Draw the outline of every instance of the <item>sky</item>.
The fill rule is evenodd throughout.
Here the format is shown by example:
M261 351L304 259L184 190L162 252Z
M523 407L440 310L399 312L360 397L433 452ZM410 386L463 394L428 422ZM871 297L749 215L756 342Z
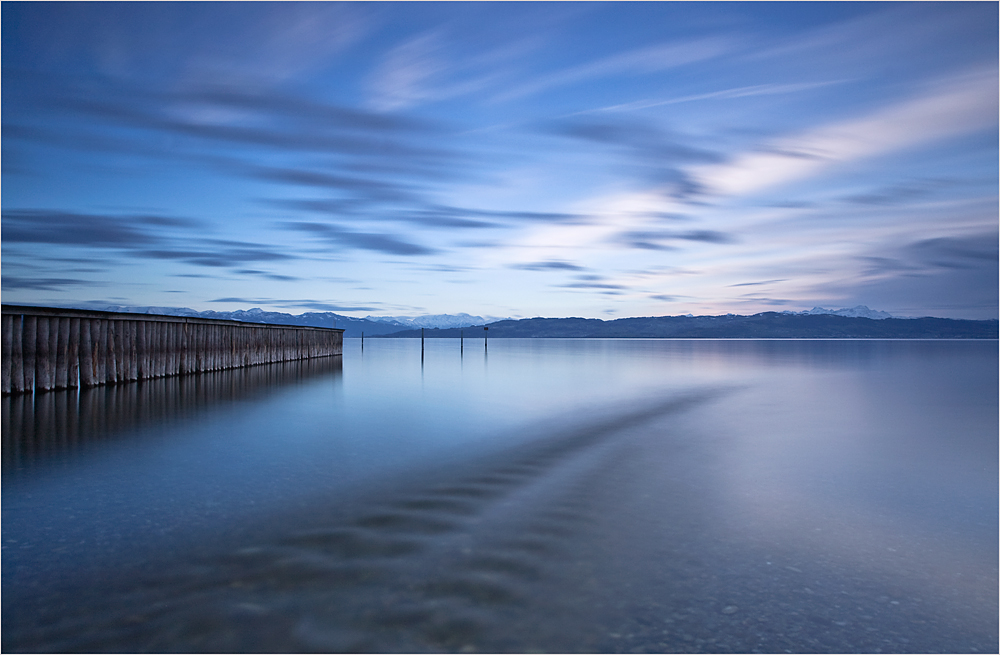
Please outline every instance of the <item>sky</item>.
M2 10L2 298L5 303L86 307L113 305L188 307L199 310L331 311L352 316L407 316L463 312L489 317L593 317L738 314L860 305L902 316L998 317L998 4L994 2L498 3L4 3Z

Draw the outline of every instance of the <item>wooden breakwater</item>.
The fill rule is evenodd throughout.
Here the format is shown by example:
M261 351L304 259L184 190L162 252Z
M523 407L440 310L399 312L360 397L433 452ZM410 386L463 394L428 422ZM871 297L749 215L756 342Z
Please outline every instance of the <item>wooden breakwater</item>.
M343 329L248 323L230 320L3 305L1 315L2 348L0 355L0 393L12 394L114 384L179 375L342 354Z

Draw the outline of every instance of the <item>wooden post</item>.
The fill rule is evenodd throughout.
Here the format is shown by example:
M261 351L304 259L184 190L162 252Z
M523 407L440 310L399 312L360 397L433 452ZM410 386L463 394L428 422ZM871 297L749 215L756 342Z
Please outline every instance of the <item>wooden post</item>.
M168 336L168 349L170 366L168 372L168 376L176 376L181 370L181 355L182 357L181 347L183 335L182 330L184 324L171 322L167 324L169 329Z
M108 363L108 321L101 319L92 319L91 334L93 345L94 381L96 385L102 385L106 384L106 374Z
M69 329L67 347L67 388L74 389L80 387L80 342L82 322L80 318L73 317L69 319Z
M69 388L69 346L70 318L66 317L62 317L54 320L58 321L56 347L56 356L55 377L53 389L64 389Z
M464 354L464 330L460 330L460 354Z
M24 317L23 328L23 390L26 392L33 392L35 385L36 345L37 317L28 315Z
M53 359L55 354L50 350L50 329L52 318L43 316L37 318L36 329L36 372L35 387L36 391L47 391L53 389Z
M96 383L94 373L93 348L92 335L91 329L93 321L89 319L81 319L79 331L80 347L79 361L80 363L80 383L81 387L86 388L93 387Z
M130 320L125 323L127 335L128 349L127 360L128 364L127 379L135 382L138 378L138 362L137 325L138 321Z
M488 327L484 326L484 350L488 350Z
M2 335L2 345L0 345L0 393L5 395L11 393L12 387L12 358L11 354L13 334L14 315L3 315L0 321L0 335Z
M23 368L23 315L13 315L12 338L10 353L11 357L11 393L21 393L25 391Z
M181 324L179 330L180 334L179 361L179 373L183 374L192 372L194 359L193 354L193 337L192 332L195 326L185 323Z
M148 358L148 347L146 329L149 322L142 320L136 322L136 353L137 357L136 364L136 375L139 380L147 379L151 377L149 373Z
M156 346L157 350L156 357L156 365L157 377L160 378L167 376L168 364L168 356L167 352L168 344L168 334L167 327L169 325L159 320L156 324Z
M123 320L113 320L113 328L115 355L115 383L118 384L125 382L127 377L127 365L126 358L127 352L125 324Z

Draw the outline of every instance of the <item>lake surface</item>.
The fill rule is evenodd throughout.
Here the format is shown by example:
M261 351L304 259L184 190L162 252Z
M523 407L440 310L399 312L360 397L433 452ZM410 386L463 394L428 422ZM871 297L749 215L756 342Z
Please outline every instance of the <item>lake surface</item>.
M998 642L998 342L965 341L491 340L426 340L376 339L347 339L343 356L3 401L3 651L518 652L996 652Z

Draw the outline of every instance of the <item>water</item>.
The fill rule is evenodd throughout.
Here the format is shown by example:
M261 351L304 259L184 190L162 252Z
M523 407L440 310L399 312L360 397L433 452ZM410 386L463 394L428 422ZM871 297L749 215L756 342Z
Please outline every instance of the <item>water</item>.
M482 341L428 340L422 356L418 340L347 340L341 357L3 401L3 650L32 651L775 652L995 652L998 645L997 342L817 341L493 340L485 353Z

